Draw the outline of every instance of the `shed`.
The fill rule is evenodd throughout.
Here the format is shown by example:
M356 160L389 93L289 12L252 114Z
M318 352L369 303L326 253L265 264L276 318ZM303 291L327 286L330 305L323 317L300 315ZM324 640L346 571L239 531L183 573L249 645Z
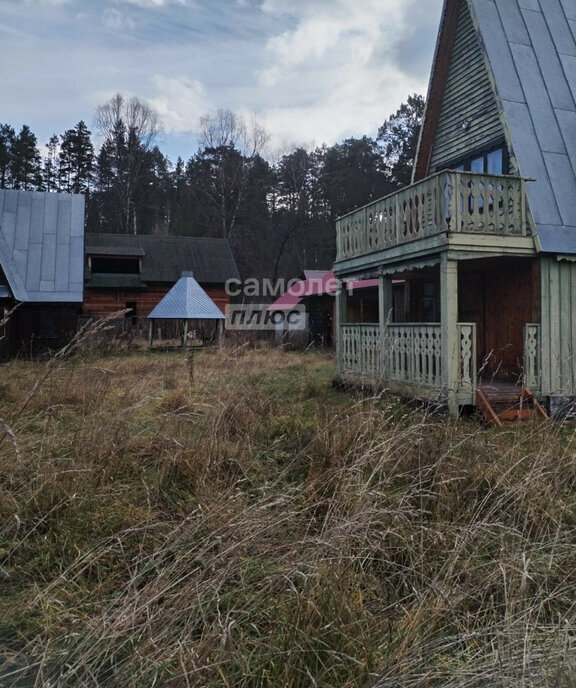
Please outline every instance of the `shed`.
M164 339L176 336L181 339L181 348L187 348L190 335L194 332L193 339L197 341L201 340L203 345L213 340L220 346L223 336L223 323L225 316L215 303L199 284L194 277L192 272L182 272L181 277L148 315L149 329L149 348L152 349L155 334L162 339L162 321L169 321L173 324L180 325L178 334L175 328L164 327ZM190 331L189 326L191 322L197 323L197 330ZM175 346L166 345L161 348L172 348ZM156 324L156 334L154 331Z
M84 206L84 196L75 194L0 189L0 305L5 313L18 306L5 325L4 336L0 343L0 356L31 355L63 346L75 332L83 296Z

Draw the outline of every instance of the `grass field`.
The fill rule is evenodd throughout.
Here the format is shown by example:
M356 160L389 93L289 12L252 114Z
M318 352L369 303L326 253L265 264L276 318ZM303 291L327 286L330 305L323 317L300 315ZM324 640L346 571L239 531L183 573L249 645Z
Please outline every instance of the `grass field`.
M454 421L387 399L347 395L332 388L333 358L326 353L298 353L248 346L196 353L193 370L184 354L89 353L47 363L14 362L0 367L0 686L241 688L488 687L576 686L576 443L573 425L549 423L485 430L471 420Z

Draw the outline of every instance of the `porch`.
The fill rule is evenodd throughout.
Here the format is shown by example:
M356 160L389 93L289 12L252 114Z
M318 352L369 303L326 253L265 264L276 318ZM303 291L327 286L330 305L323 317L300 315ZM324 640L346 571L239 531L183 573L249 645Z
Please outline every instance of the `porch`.
M338 370L341 377L347 380L377 385L408 397L452 403L458 406L475 405L478 389L493 389L499 385L511 387L510 383L502 383L490 376L483 375L483 370L478 368L476 355L477 327L476 323L457 322L457 330L454 375L451 381L446 374L442 343L442 323L386 323L382 324L344 323L341 327L341 346L338 352ZM536 323L525 323L523 340L524 362L523 376L518 382L538 395L540 379L540 325Z
M445 401L454 416L460 406L474 405L480 378L523 381L537 393L540 386L540 308L537 252L526 209L525 180L514 176L444 170L345 215L337 220L337 258L333 272L342 280L379 277L378 316L374 322L352 323L348 316L345 293L337 296L336 321L339 376L369 380L407 396ZM398 283L405 284L402 294Z

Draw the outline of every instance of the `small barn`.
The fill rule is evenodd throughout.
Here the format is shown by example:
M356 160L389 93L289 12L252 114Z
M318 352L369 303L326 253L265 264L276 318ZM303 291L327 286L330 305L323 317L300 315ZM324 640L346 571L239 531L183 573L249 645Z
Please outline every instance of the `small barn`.
M0 346L0 357L34 356L46 351L57 350L67 343L76 330L83 297L84 235L84 196L75 194L0 189L0 305L5 319Z
M158 341L157 348L192 348L208 345L221 345L223 338L223 327L225 316L196 280L191 272L183 272L180 278L148 316L149 330L148 336L149 348L153 348L154 338Z
M144 334L147 329L147 317L178 281L185 270L192 272L196 281L223 313L230 298L226 291L226 281L239 279L239 273L228 240L220 238L88 233L86 237L85 266L84 314L93 317L104 317L121 310L126 310L124 325L136 329Z
M332 271L320 270L305 270L303 278L293 283L289 289L268 307L269 313L286 312L297 306L304 306L306 316L306 329L291 331L280 318L276 338L284 341L288 339L295 345L332 347L334 339L334 296L341 287L341 284ZM346 283L348 315L349 322L378 322L378 280L354 280Z

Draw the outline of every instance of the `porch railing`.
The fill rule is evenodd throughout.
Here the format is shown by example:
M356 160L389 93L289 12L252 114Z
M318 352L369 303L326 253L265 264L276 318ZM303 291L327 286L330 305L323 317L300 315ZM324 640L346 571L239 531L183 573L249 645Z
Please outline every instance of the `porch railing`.
M540 355L541 345L540 324L536 323L528 323L524 325L524 342L523 346L524 362L524 384L534 393L540 392L540 376L541 370Z
M442 171L349 213L337 219L337 261L363 255L448 231L453 232L525 236L528 232L527 227L524 180L516 177L466 172Z
M342 372L354 372L375 381L381 377L382 342L380 336L380 328L378 324L343 324L342 329Z
M442 383L441 370L441 335L440 324L392 324L387 326L383 344L384 353L382 375L386 379L414 384L418 386L433 387L441 387Z
M405 323L387 325L382 336L378 324L343 324L341 331L341 373L354 373L375 381L391 381L408 384L417 387L440 390L443 386L442 367L442 341L440 324ZM474 395L476 380L476 325L472 323L458 323L458 354L459 358L458 379L454 381L455 391L462 395Z

